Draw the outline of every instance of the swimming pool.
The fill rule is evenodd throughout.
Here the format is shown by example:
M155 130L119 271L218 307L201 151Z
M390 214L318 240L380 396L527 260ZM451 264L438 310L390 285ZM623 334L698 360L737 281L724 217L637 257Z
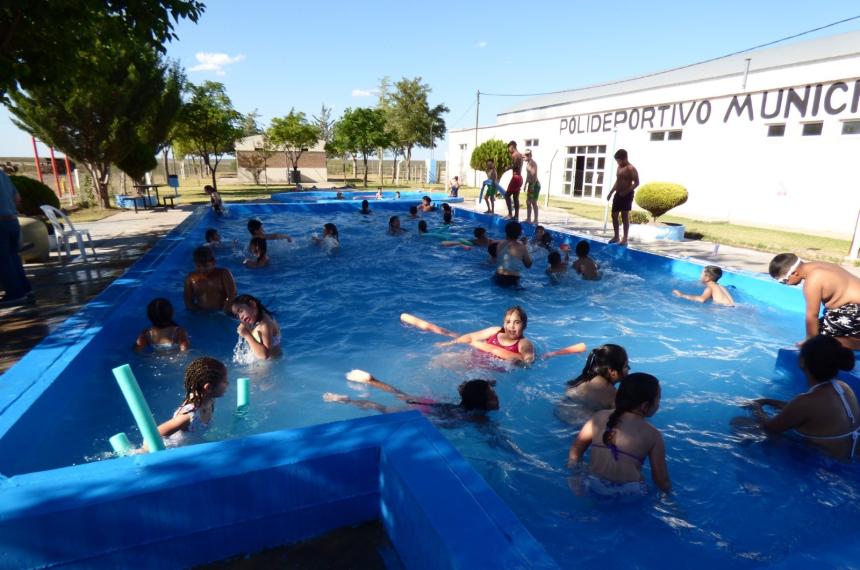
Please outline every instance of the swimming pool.
M351 368L363 368L413 394L453 399L459 381L473 377L497 378L502 408L486 424L442 424L442 432L490 484L563 567L687 567L691 562L710 568L810 564L833 565L850 558L851 526L858 514L856 468L833 463L786 442L759 442L734 434L728 426L742 399L764 395L785 399L805 388L772 373L777 350L798 340L804 317L783 307L800 303L799 290L764 282L734 293L741 306L732 310L681 302L670 295L672 287L695 292L697 267L594 243L593 253L607 271L602 282L572 280L552 287L541 274L545 262L538 257L521 293L492 287L484 252L445 248L414 236L414 223L407 237L385 236L387 217L402 206L379 203L370 217L357 214L355 205L231 206L229 218L214 218L199 212L184 233L169 238L150 265L132 277L123 298L100 300L99 330L81 328L81 336L96 335L70 362L65 356L53 366L69 365L0 440L0 472L11 475L106 458L107 438L118 431L137 433L108 371L126 361L132 365L159 421L168 418L179 402L183 363L203 352L230 361L236 341L235 322L222 316L192 317L181 308L182 280L205 227L217 227L224 238L247 240L244 220L259 215L268 231L285 231L298 238L296 245L272 244L273 268L251 272L227 249L222 261L236 276L240 291L255 294L274 311L283 331L286 354L279 361L252 366L230 362L230 377L251 376L253 413L247 422L233 425L228 402L219 402L212 437L216 439L370 415L353 407L322 402L325 391L364 395L348 387L342 375ZM581 370L584 356L561 357L511 372L484 368L464 351L444 351L433 344L441 339L400 326L398 313L408 311L457 331L468 331L499 322L505 307L521 303L529 312L528 336L544 351L583 340L591 347L611 341L627 347L633 370L654 373L664 384L661 411L652 419L666 437L668 465L676 491L668 498L621 504L574 496L568 489L565 460L575 429L556 418L555 407L566 381ZM145 321L145 304L154 296L168 296L177 308L177 321L190 330L193 353L170 360L131 355L129 348ZM333 254L307 244L306 236L330 220L340 227L342 247ZM452 234L471 235L474 215L458 211ZM367 391L372 400L394 404L385 394ZM769 298L777 307L755 302L756 295ZM490 234L499 235L501 222L493 219ZM726 274L725 282L751 283ZM440 224L440 215L432 214L430 227Z
M464 201L460 197L452 198L443 192L435 192L428 190L383 191L381 199L376 198L376 191L372 188L358 189L353 188L349 189L322 189L275 193L271 197L273 201L287 203L337 203L345 201L360 201L366 198L370 203L377 202L420 200L424 196L429 196L435 203L444 202L455 203ZM338 192L342 192L343 198L337 199ZM400 197L396 196L399 192Z

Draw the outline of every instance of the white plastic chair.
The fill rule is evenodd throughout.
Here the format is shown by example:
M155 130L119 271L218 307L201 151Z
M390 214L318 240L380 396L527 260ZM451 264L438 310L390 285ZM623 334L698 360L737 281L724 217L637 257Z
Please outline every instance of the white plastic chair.
M40 207L51 223L54 229L54 233L58 255L62 259L60 248L60 243L62 242L66 251L67 257L71 256L69 240L72 235L75 239L81 255L85 261L88 259L83 238L84 234L87 237L95 259L97 259L95 250L89 230L76 230L67 215L60 210L49 205L42 205Z

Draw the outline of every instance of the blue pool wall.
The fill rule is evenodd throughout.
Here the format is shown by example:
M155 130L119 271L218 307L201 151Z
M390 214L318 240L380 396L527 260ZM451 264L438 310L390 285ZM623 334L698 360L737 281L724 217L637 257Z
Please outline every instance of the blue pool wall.
M367 199L371 204L383 202L391 202L402 204L408 201L420 201L423 196L429 196L434 203L448 202L453 203L463 202L463 197L449 197L445 192L435 192L419 190L400 190L401 198L396 198L396 191L382 191L382 199L376 199L376 191L372 188L365 189L341 190L345 197L339 201L336 197L338 191L333 189L319 189L310 191L288 192L275 193L271 195L273 201L292 204L301 202L308 203L338 204L342 203L355 202L361 203L362 199Z
M165 274L183 275L190 267L190 254L197 242L189 237L208 225L237 222L252 216L273 216L295 211L321 213L359 209L358 201L334 204L230 204L230 220L216 219L202 206L81 311L69 319L4 375L0 390L0 473L11 475L67 465L79 460L97 439L104 439L104 450L110 449L106 439L115 432L129 429L129 417L122 413L111 414L111 433L101 433L105 427L83 425L79 416L93 412L76 407L77 396L88 377L104 378L104 409L125 410L125 405L112 379L110 368L122 363L101 353L102 342L90 342L95 338L134 338L142 311L151 296L150 290L158 288ZM668 274L695 282L705 262L666 257L607 244L587 236L569 235L551 231L556 243L568 239L574 245L578 239L589 239L593 254L600 259L610 258L624 269L642 274ZM736 286L740 297L749 297L776 310L796 313L799 332L803 325L803 301L800 288L778 284L767 276L726 271L721 282ZM485 226L494 235L503 235L505 220L455 208L455 222ZM386 214L401 212L410 205L409 201L376 203L372 208ZM66 426L53 442L45 434L51 421ZM50 449L57 457L54 463L44 466L44 449ZM140 435L134 430L128 434L136 442ZM531 225L525 225L527 235L534 233Z
M501 500L432 425L418 412L405 412L276 432L0 479L0 566L7 568L69 567L76 568L169 568L193 566L312 538L336 529L380 519L396 551L407 568L547 568L558 567Z

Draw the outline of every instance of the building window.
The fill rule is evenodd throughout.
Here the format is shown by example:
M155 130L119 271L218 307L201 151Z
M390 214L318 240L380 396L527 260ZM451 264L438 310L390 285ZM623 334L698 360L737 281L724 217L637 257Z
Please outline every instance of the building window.
M528 147L535 147L539 146L539 139L526 139L525 142L525 146Z
M851 120L843 122L842 128L842 135L860 134L860 120Z
M653 141L661 141L665 140L665 132L663 131L654 131L650 133L650 140Z
M672 131L668 131L667 134L667 140L681 140L682 138L682 130L674 130Z
M823 128L823 122L815 122L813 123L807 123L803 125L802 136L818 136L822 134Z
M563 193L574 198L591 198L600 199L603 195L606 161L606 145L594 145L590 146L568 146L564 164Z
M460 150L466 150L468 147L468 145L466 144L460 144L459 146Z
M768 126L767 137L783 137L785 133L785 124L773 124Z

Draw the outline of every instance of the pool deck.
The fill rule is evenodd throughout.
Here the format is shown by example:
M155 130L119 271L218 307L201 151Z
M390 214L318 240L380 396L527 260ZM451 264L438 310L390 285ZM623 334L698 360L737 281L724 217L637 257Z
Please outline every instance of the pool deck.
M99 259L85 261L79 257L60 263L54 250L48 262L26 264L25 269L36 294L36 304L0 309L0 375L13 365L60 324L103 290L167 233L187 218L199 206L181 205L174 209L124 211L99 221L76 224L76 228L90 230ZM631 239L629 247L679 258L693 258L729 269L765 273L773 254L741 248L721 245L715 255L713 242L691 240L679 242L639 242ZM562 209L540 207L540 222L548 228L567 230L593 238L607 240L612 237L611 223L604 232L602 222L574 217ZM466 200L455 207L482 212L485 208L476 208L474 202ZM846 269L860 277L860 268L845 265ZM497 212L507 213L504 204L496 202ZM524 206L521 210L521 220L526 215Z

